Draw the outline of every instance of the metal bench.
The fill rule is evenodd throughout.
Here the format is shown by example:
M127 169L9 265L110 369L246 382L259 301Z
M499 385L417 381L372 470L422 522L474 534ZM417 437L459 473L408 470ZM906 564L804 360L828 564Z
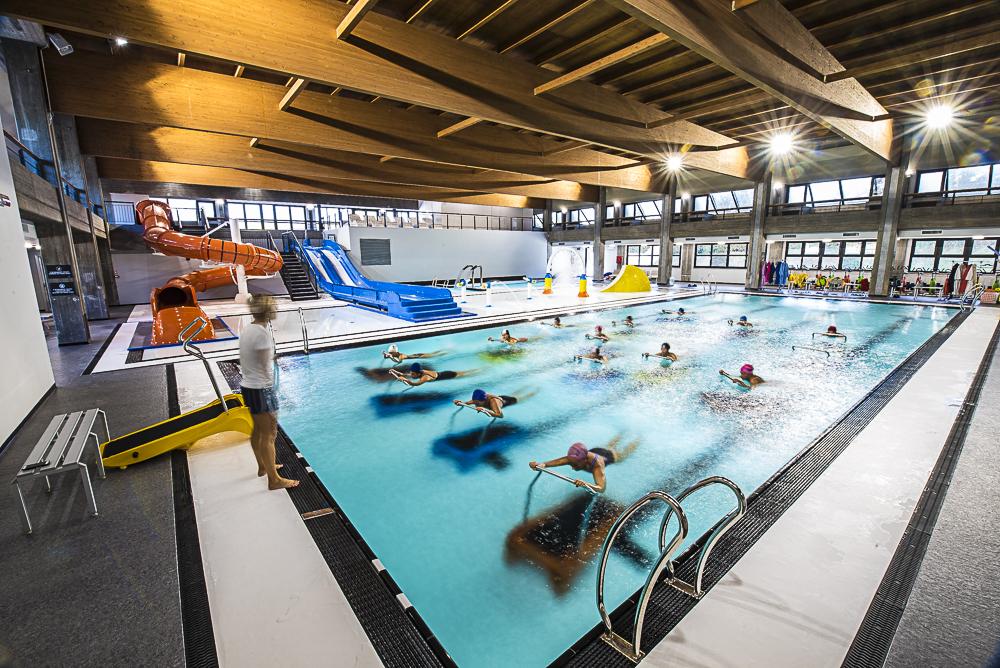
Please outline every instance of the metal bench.
M12 482L15 486L22 506L26 533L33 532L21 483L30 478L44 475L48 492L52 491L50 476L78 470L93 516L99 515L87 467L82 461L88 442L93 441L98 471L101 478L106 478L100 450L100 441L95 427L98 417L102 418L106 437L110 440L106 414L98 408L54 416Z

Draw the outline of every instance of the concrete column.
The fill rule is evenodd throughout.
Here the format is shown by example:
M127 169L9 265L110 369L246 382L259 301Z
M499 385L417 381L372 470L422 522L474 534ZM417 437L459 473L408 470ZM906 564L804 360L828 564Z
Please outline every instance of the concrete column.
M750 290L759 290L761 285L761 265L764 259L766 250L765 235L765 222L769 206L772 183L772 173L768 171L763 180L755 184L754 191L754 200L751 214L750 237L748 248L745 287Z
M657 284L661 286L668 286L672 284L672 253L671 222L677 194L677 179L671 175L668 182L668 191L663 196L661 202L659 261L657 276Z
M54 183L56 178L51 164L52 154L47 127L45 94L41 75L38 46L30 43L2 38L2 43L14 108L14 114L17 127L10 129L27 148L49 164L45 166L43 176Z
M694 263L696 246L692 243L686 243L681 245L681 280L687 282L692 280L692 274Z
M893 273L896 252L898 224L906 187L907 178L905 173L908 156L904 155L898 166L890 166L885 175L885 184L877 234L875 255L870 283L870 295L882 297L889 294L889 281Z
M54 115L51 111L51 102L46 84L44 64L40 50L36 50L45 92L45 106L47 118L47 126L57 187L57 196L68 249L70 275L64 283L68 288L57 291L50 280L50 295L59 344L64 345L90 342L90 336L86 305L82 297L83 293L80 266L78 262L72 227L68 216L65 192L59 176L62 172L56 132ZM71 291L67 286L73 286Z
M604 269L604 265L605 245L602 240L602 235L606 214L607 192L606 187L602 186L599 189L599 198L595 215L594 226L594 239L592 247L593 262L592 263L593 267L592 280L597 281L603 279Z
M550 233L553 227L554 209L553 204L551 199L547 199L543 217L543 231L546 233Z

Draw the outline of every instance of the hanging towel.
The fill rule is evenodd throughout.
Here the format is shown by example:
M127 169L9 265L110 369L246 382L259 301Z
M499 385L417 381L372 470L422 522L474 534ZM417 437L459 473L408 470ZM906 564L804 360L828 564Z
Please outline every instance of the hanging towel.
M969 283L969 276L971 265L967 263L963 263L960 270L960 278L958 288L958 293L960 296L965 294L968 289Z
M944 296L946 297L950 296L954 293L956 288L955 284L956 274L959 266L958 263L954 263L946 280L944 290Z
M783 286L787 284L789 273L789 268L787 262L783 261L780 261L777 266L777 284Z

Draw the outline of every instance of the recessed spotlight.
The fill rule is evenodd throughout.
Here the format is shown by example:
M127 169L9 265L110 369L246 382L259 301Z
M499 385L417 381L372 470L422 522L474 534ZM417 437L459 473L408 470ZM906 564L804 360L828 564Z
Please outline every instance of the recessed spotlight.
M215 204L219 206L223 206L225 204L225 200L223 199L216 199L215 202Z
M560 209L561 213L565 214L566 212L567 214L567 207L563 206L561 206Z
M770 151L776 155L782 155L790 153L794 147L794 140L791 134L787 133L781 133L772 137L770 141Z
M115 37L114 40L114 44L119 47L122 47L127 45L128 44L128 40L126 38L122 37Z
M954 110L950 105L944 104L939 104L928 109L925 115L925 122L928 127L935 129L942 129L951 124L954 114Z
M683 160L682 156L676 154L668 157L666 161L666 166L669 171L675 172L681 169L683 164Z
M616 200L618 199L612 201L612 205L615 207L619 207L622 205L621 204L620 200Z
M983 240L986 238L982 235L973 235L972 238L974 240Z
M912 168L909 168L905 170L905 176L907 177L911 177L913 176L915 172Z
M832 239L822 239L822 242L826 244L831 243L832 241Z
M780 180L775 180L772 185L775 190L780 189L784 187L784 183Z
M681 199L684 200L688 200L690 197L690 193L686 192L682 192L681 195Z

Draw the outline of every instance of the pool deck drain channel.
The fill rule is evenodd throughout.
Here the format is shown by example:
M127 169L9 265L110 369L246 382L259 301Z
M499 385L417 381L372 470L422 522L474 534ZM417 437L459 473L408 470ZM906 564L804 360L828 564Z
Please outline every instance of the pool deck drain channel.
M287 490L295 508L301 515L328 509L332 511L303 520L324 559L382 662L389 668L449 668L456 665L430 629L405 597L386 569L378 570L375 564L380 562L346 515L308 465L307 461L279 424L276 446L277 462L283 464L285 474L300 481L300 486ZM232 389L239 389L240 374L237 362L219 362L222 373Z
M934 528L960 457L992 360L1000 343L1000 324L992 337L938 459L869 608L842 664L846 668L878 667L884 665L931 539Z
M793 503L828 467L965 320L970 312L960 312L909 356L851 408L748 497L748 512L723 537L716 546L704 572L704 587L707 593L735 565ZM698 602L661 582L653 590L647 611L641 649L648 654ZM554 662L551 667L571 666L575 668L627 668L635 665L600 639L604 629L599 623ZM613 628L620 635L630 638L639 591L636 592L611 613ZM698 549L705 539L704 534L678 558L677 575L683 579L694 578Z

